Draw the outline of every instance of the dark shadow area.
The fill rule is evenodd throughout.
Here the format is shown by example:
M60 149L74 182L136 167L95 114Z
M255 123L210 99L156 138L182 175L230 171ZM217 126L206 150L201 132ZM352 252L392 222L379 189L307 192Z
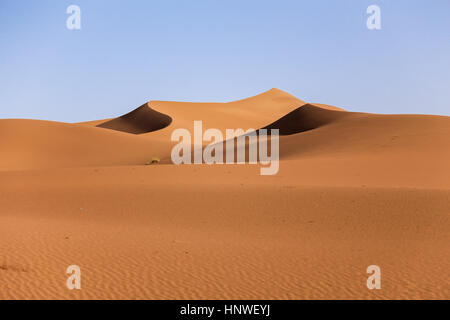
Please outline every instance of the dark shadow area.
M129 113L122 116L106 122L96 126L99 127L125 132L135 134L141 134L150 132L162 129L168 126L172 122L172 118L165 114L159 112L150 108L147 103Z
M261 129L279 129L279 135L289 135L303 132L315 129L322 126L333 122L349 115L349 112L331 110L325 109L308 104L305 104L272 123Z

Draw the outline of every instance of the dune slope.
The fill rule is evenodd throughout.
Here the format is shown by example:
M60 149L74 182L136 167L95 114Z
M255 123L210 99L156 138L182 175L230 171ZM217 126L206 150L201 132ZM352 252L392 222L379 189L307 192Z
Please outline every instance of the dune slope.
M0 155L0 170L18 170L86 166L101 166L143 164L155 157L162 157L170 153L170 146L154 141L149 141L138 136L111 130L65 123L36 120L12 120L0 120Z
M167 127L173 120L167 115L161 113L152 109L146 104L145 104L129 113L118 118L113 119L97 125L99 127L105 128L136 134L140 134L155 131Z
M279 89L272 89L261 94L245 99L224 103L205 103L158 101L150 101L128 114L115 119L99 120L81 123L85 125L95 126L133 133L148 133L154 139L161 139L168 141L173 130L179 128L191 128L195 120L203 121L205 128L216 128L222 130L235 127L246 128L259 128L286 114L304 104L305 102ZM167 117L172 118L171 123Z

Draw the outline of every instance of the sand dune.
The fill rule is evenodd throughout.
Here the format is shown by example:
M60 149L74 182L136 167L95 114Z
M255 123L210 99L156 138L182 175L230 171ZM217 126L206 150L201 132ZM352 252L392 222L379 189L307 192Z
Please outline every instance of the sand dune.
M144 133L151 132L162 129L168 126L172 121L171 116L166 115L152 109L146 104L145 104L140 107L127 114L115 119L110 120L97 125L99 127L111 129L130 133L139 134Z
M450 286L445 277L450 264L450 117L411 115L385 115L351 112L328 105L304 102L277 88L253 97L228 103L199 103L151 101L123 116L75 124L32 120L0 120L0 299L370 299L450 299ZM170 165L171 133L176 127L192 130L193 120L202 120L205 128L280 129L280 170L275 176L260 176L259 165ZM72 264L80 265L82 272L82 291L66 289L66 267ZM382 290L368 290L366 268L372 264L380 265L382 272ZM144 165L156 156L166 164Z
M225 103L203 103L160 101L151 101L128 114L115 119L101 120L82 123L86 125L93 125L117 130L130 132L129 128L134 126L135 121L148 121L148 125L145 129L141 126L140 131L136 129L134 133L138 133L151 132L146 135L153 137L151 139L159 139L169 141L172 131L178 128L185 128L192 129L194 120L202 120L205 128L216 128L223 131L228 128L252 128L257 129L264 126L294 110L300 106L305 104L305 102L289 94L278 89L272 89L268 91L253 97L236 101ZM158 123L166 123L166 126L159 130L155 131L153 112L156 111L170 117L172 122L165 122L162 115L156 116ZM148 116L152 119L144 120L139 116L143 115L145 119Z
M131 135L116 131L72 124L35 120L0 120L0 152L2 156L0 160L0 170L17 170L51 168L88 166L129 165L144 164L154 157L162 157L170 153L170 145L164 145L156 141L149 141L136 135Z
M309 104L305 104L284 116L271 124L263 128L268 129L279 129L279 135L289 135L303 132L319 128L327 124L330 124L339 121L340 119L349 117L351 113L326 109Z

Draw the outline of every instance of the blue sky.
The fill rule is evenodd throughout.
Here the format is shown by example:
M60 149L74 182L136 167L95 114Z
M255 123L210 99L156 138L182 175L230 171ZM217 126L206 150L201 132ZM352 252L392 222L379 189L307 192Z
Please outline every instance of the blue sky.
M254 95L274 87L287 91L303 100L331 104L354 111L382 113L414 113L450 115L450 1L364 0L269 1L201 0L128 1L106 0L42 0L38 1L0 0L0 118L31 118L72 122L119 116L150 100L203 101L230 101ZM381 30L367 30L367 7L373 3L381 8ZM81 30L68 30L66 8L73 3L81 8Z

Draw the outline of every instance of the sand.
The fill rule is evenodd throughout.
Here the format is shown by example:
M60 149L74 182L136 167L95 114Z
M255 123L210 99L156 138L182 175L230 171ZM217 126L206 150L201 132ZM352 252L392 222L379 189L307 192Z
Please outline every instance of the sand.
M0 299L450 299L450 233L450 118L442 116L410 115L387 115L347 112L334 106L304 102L281 90L273 89L254 97L227 103L196 103L151 101L122 117L74 124L46 121L15 119L0 120ZM171 133L176 128L192 129L194 120L202 120L205 128L280 128L280 162L278 175L260 176L259 165L170 165ZM79 265L82 273L82 290L67 290L65 269L70 265ZM381 290L369 290L366 285L368 265L378 265L381 269ZM161 163L147 165L156 156Z

